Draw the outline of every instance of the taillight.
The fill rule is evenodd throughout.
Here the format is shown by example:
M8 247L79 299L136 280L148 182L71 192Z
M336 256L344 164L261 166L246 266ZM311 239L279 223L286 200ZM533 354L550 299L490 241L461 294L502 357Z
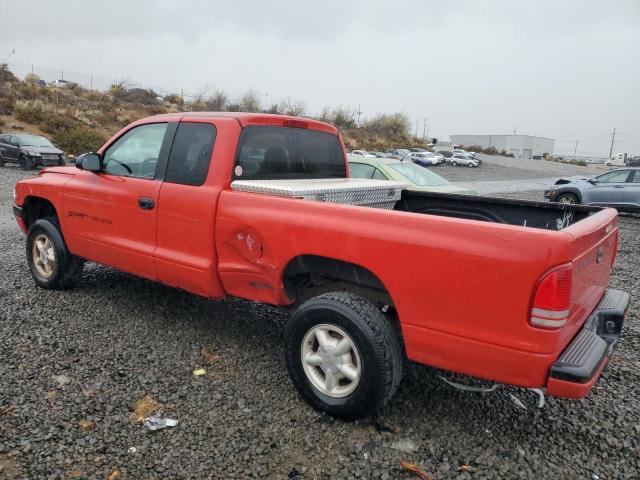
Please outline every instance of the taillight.
M572 277L573 266L568 265L554 270L545 275L540 281L536 290L531 311L530 322L533 326L552 329L561 327L565 325L569 316L571 301Z
M614 266L618 251L619 245L619 232L616 228L614 239L614 242L613 253L611 261L611 267L613 267Z

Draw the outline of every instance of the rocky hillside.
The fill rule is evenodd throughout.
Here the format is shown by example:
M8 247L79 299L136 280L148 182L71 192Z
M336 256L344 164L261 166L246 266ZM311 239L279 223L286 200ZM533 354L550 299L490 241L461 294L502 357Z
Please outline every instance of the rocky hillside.
M129 87L125 81L115 83L105 92L89 90L77 84L69 83L63 86L50 86L34 75L27 75L24 80L19 79L4 65L0 65L0 131L21 131L45 135L69 154L77 154L91 150L95 150L122 127L135 120L149 115L182 111L265 111L256 93L249 91L236 100L231 100L224 92L218 91L210 95L204 95L187 102L177 93L161 97L151 90ZM388 148L421 145L421 140L412 137L409 132L411 125L407 116L400 113L380 115L359 125L356 121L356 112L342 107L324 109L322 113L313 117L335 124L342 132L348 149L382 150ZM271 105L266 111L270 113L276 113L307 116L304 102L289 99Z

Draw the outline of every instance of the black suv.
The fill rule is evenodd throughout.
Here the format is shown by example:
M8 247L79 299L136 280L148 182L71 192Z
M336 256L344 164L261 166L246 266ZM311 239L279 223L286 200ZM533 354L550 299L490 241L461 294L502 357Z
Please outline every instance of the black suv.
M19 164L22 169L27 170L40 166L65 165L67 158L63 151L54 146L49 140L42 136L37 135L9 133L10 134L0 134L0 166L4 166L5 163L14 163Z

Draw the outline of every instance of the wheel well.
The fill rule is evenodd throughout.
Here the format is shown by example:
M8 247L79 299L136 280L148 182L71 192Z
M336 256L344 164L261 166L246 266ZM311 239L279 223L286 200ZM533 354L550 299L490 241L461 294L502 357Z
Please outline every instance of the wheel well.
M369 270L361 266L349 262L316 255L301 255L291 260L284 269L283 276L283 284L288 297L297 302L301 302L325 292L336 291L346 291L360 295L382 306L386 305L392 307L393 303L388 291L378 277Z
M25 223L27 228L37 220L42 218L51 217L58 217L57 213L54 206L50 201L40 197L26 197L23 207L25 214Z

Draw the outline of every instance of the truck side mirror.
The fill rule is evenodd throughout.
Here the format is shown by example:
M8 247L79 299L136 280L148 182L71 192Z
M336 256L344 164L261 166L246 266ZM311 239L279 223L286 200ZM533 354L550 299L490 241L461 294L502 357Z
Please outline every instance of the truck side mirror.
M78 156L76 159L76 167L82 170L90 171L95 173L101 171L101 159L99 154L93 152L89 152Z

